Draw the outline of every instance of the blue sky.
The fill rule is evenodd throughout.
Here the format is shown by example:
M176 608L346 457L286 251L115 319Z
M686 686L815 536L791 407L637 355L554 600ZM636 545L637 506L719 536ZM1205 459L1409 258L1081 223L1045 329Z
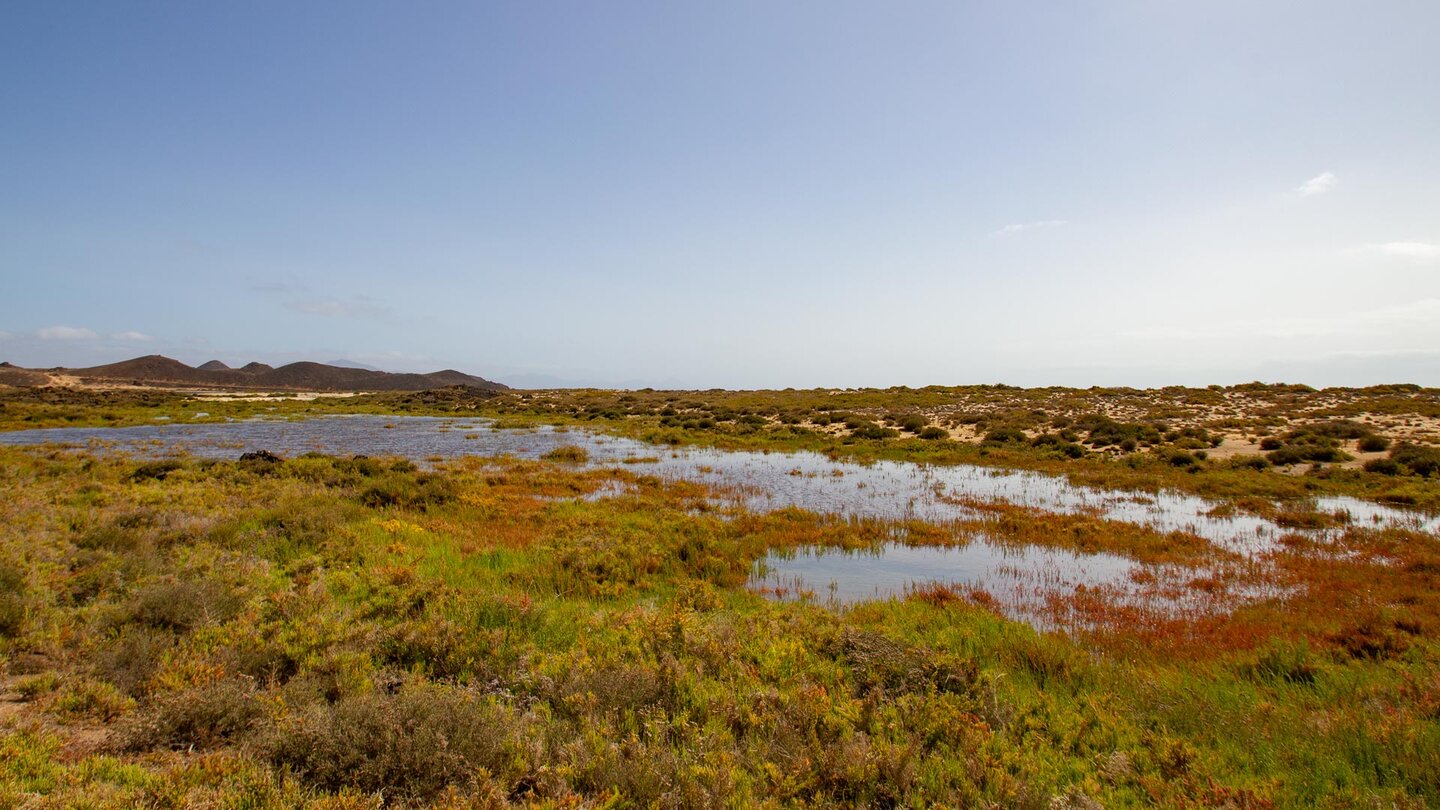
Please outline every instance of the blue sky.
M742 387L962 384L1205 384L1267 379L1326 385L1409 381L1440 385L1440 5L1420 2L565 3L15 2L0 7L0 359L27 366L86 365L160 352L190 362L347 358L394 370L457 368L515 384Z

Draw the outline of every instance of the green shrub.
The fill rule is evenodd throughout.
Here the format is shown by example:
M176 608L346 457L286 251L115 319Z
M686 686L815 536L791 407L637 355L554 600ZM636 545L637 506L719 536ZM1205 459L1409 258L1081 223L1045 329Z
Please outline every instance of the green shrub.
M898 436L899 432L893 429L885 428L874 422L863 420L853 420L847 421L847 425L851 430L854 437L865 439L883 439Z
M563 463L573 463L577 464L586 462L589 458L589 452L584 448L577 445L564 445L543 454L541 458L547 461Z
M1368 472L1391 476L1402 474L1402 469L1398 462L1391 458L1380 458L1367 461L1362 468Z
M1016 443L1028 442L1028 438L1024 432L1016 428L1002 427L993 429L986 433L983 439L985 443L997 444Z
M62 716L77 718L81 717L105 721L113 719L129 712L133 707L133 700L121 693L111 684L86 678L69 679L62 683L60 691L51 707L52 711Z
M1157 453L1158 457L1165 462L1173 466L1180 467L1194 467L1198 465L1201 460L1187 450L1176 448L1167 448Z
M936 426L928 426L919 431L919 438L927 440L949 439L949 433L943 428Z
M923 416L911 414L900 419L898 423L901 428L909 432L918 434L925 430L928 424L927 420Z
M1301 463L1305 460L1302 455L1297 449L1283 447L1266 454L1265 458L1272 464L1276 466L1284 466Z
M1353 420L1341 419L1307 425L1293 433L1307 433L1337 439L1361 439L1372 435L1373 431L1369 426Z
M1300 463L1305 461L1322 462L1337 462L1347 460L1351 457L1342 451L1336 438L1315 433L1302 431L1288 434L1283 446L1267 454L1267 458L1275 465L1286 465Z
M1440 450L1434 447L1424 446L1408 442L1401 442L1390 451L1390 458L1398 464L1403 465L1410 473L1427 478L1440 471Z
M1358 443L1358 449L1364 452L1379 452L1387 450L1390 445L1390 440L1384 436L1376 435L1369 435L1360 439Z
M362 489L358 496L361 503L372 508L397 507L422 510L452 501L456 496L454 485L448 477L430 473L411 474L391 472L377 479Z
M1077 418L1068 427L1074 431L1086 434L1086 442L1093 447L1104 447L1129 443L1129 452L1140 444L1154 444L1160 442L1162 438L1159 430L1153 425L1134 423L1123 423L1103 414L1088 414Z

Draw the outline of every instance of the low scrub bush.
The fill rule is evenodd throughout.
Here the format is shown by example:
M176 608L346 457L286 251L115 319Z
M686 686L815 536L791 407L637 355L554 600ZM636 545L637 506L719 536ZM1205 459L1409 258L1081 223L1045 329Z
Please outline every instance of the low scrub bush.
M123 628L120 633L101 646L92 657L92 667L95 674L113 684L123 692L132 696L138 696L144 693L148 682L162 661L165 654L175 645L175 635L169 631L141 625L131 625Z
M1086 434L1086 442L1093 447L1105 447L1129 442L1132 450L1139 445L1152 445L1161 441L1162 437L1158 428L1153 425L1136 423L1123 423L1103 414L1085 414L1068 423L1067 428L1078 433Z
M121 746L128 750L209 748L243 736L263 713L253 686L248 680L230 678L163 694L143 708L121 734Z
M52 712L67 718L83 718L106 721L122 716L133 709L135 702L108 683L82 677L63 682L51 707Z
M589 452L584 448L577 445L564 445L546 453L541 457L546 461L577 464L586 462L589 458Z
M358 496L361 503L372 508L395 507L422 510L454 500L456 496L454 485L449 478L431 473L404 473L390 472L370 483L361 490Z
M857 691L863 695L872 693L891 694L932 691L965 694L976 684L980 674L974 663L900 643L882 634L870 631L845 630L827 646L827 652L850 667Z
M126 477L127 481L134 483L149 481L162 481L171 473L184 468L184 464L177 460L162 460L151 462L141 463Z
M1368 472L1391 476L1400 475L1403 471L1399 463L1392 458L1378 458L1364 462L1363 469Z
M1003 427L990 430L985 434L983 441L987 443L994 444L1022 443L1028 441L1027 435L1021 430L1014 428Z
M1201 458L1185 449L1175 448L1165 448L1157 452L1157 456L1166 463L1176 467L1195 467L1200 463Z
M1420 445L1408 442L1401 442L1390 451L1390 458L1399 465L1403 466L1409 473L1427 478L1440 472L1440 448Z
M857 418L853 418L846 421L846 425L850 430L853 437L864 439L882 439L891 438L899 435L899 431L890 428L886 428L872 421Z
M1273 464L1281 466L1307 462L1340 462L1352 458L1339 448L1338 440L1308 434L1289 441L1279 449L1267 453L1266 458Z
M271 729L261 744L269 761L288 768L307 784L327 790L356 789L363 793L383 795L393 800L417 802L433 799L452 785L472 793L486 788L487 776L508 782L516 777L515 742L522 724L506 710L488 700L451 687L429 686L391 694L378 693L344 699L337 704L314 708Z
M151 584L140 589L132 599L130 613L133 621L159 629L186 633L202 625L228 620L238 613L243 601L227 584L211 579L191 580L171 579Z
M1031 440L1032 446L1047 449L1067 458L1082 458L1087 452L1083 446L1073 441L1068 441L1060 434L1042 434Z
M901 429L913 433L919 434L926 428L928 423L926 419L920 415L912 414L903 417L896 422Z
M1384 436L1376 435L1369 435L1360 439L1358 443L1358 449L1364 452L1379 452L1387 450L1390 446L1390 440Z

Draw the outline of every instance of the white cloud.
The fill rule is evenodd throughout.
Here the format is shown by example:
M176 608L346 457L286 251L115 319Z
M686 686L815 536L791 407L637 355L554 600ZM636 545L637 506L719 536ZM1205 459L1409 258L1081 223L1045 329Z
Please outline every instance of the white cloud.
M1070 224L1067 220L1044 220L1024 223L1016 223L1007 225L993 232L993 235L1000 236L1009 236L1018 234L1026 231L1043 228L1062 226Z
M305 314L335 317L379 317L388 313L388 309L366 297L356 297L349 300L330 299L324 300L306 300L292 301L285 304L288 309Z
M1327 171L1308 180L1297 188L1296 192L1302 196L1313 196L1323 194L1332 189L1338 182L1337 176Z
M58 325L40 329L35 333L41 340L92 340L98 338L98 334L89 329Z
M146 334L136 331L124 331L111 334L110 337L115 340L134 342L146 342L154 340L154 338Z
M1425 263L1440 261L1440 244L1415 241L1399 241L1379 244L1370 246L1371 250L1375 251L1387 256L1405 259L1419 263Z

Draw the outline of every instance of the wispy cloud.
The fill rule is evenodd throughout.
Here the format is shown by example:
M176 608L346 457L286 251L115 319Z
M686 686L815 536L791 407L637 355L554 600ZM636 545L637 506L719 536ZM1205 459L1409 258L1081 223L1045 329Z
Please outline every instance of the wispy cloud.
M1427 263L1440 261L1440 244L1415 241L1398 241L1377 244L1369 246L1370 250L1386 256L1408 260L1419 263Z
M1010 236L1037 229L1064 226L1069 224L1068 220L1057 220L1046 220L1009 224L993 232L994 236Z
M1300 196L1314 196L1326 193L1336 186L1339 177L1332 173L1327 171L1308 180L1295 189Z
M62 341L85 340L93 340L98 338L98 334L91 329L58 325L38 329L36 335L39 339L48 341L55 340Z
M337 299L316 299L291 301L285 304L286 308L303 314L333 317L373 318L388 315L389 309L373 299L361 295L347 300Z
M123 332L111 333L110 338L114 340L130 342L148 342L154 340L152 336L136 331L121 331Z

